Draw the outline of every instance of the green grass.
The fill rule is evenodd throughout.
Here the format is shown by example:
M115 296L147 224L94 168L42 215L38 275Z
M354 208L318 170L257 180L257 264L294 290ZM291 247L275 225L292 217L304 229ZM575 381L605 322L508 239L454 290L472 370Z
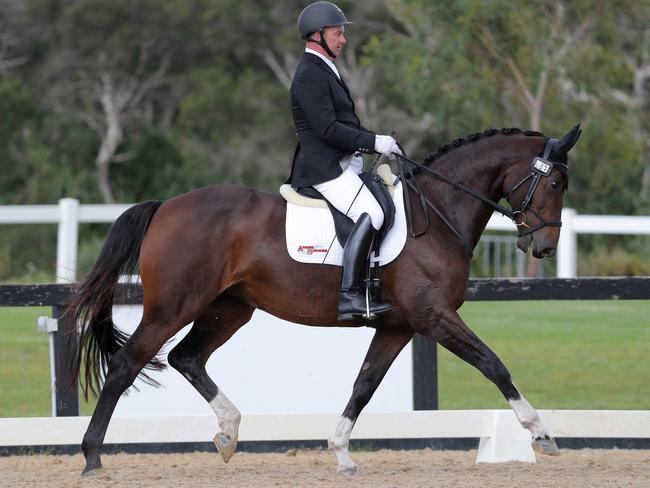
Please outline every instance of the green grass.
M536 408L581 409L650 409L650 301L580 301L552 302L468 302L461 310L461 316L477 335L499 356L511 373L515 383L522 393ZM489 408L508 408L507 404L494 385L488 381L477 371L439 346L439 408L444 409Z
M51 404L48 339L47 334L37 332L36 320L39 315L50 315L49 308L0 308L0 417L49 415L51 411Z
M536 408L581 409L650 409L650 301L564 302L540 302L469 302L461 310L461 314L468 324L500 357L509 369L518 387ZM0 417L50 416L51 410L50 377L47 334L36 332L36 320L39 315L50 315L50 308L0 308ZM441 409L509 408L496 388L477 371L442 348L439 348L439 393ZM81 414L90 414L94 405L82 402Z
M37 331L37 317L42 316L51 316L51 307L1 307L0 312L0 417L18 417L47 416L51 415L51 393L48 334ZM82 415L91 413L94 403L81 402Z

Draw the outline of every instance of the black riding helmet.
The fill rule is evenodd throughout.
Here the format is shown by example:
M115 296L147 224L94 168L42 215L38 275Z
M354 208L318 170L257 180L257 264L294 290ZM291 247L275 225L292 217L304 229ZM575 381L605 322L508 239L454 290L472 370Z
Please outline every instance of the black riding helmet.
M321 35L321 41L317 43L322 46L332 58L336 57L327 45L323 37L323 32L324 28L329 27L350 24L354 23L348 21L340 8L336 5L330 2L324 1L317 1L304 8L300 14L298 20L298 31L301 39L308 40L313 33L318 31Z

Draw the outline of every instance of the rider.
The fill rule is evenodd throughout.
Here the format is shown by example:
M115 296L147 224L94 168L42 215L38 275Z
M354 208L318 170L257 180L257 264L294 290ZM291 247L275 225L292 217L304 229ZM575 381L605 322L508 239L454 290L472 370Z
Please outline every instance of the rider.
M360 153L381 153L392 159L400 150L395 140L390 135L377 135L362 126L356 114L349 90L333 62L345 44L345 25L351 24L339 7L330 2L318 1L307 6L298 17L298 29L300 36L306 43L306 49L296 69L290 91L290 97L293 120L299 141L295 151L290 181L294 188L314 186L329 203L354 221L355 225L344 247L343 268L338 303L339 319L349 319L366 313L366 302L361 283L363 270L374 238L383 223L384 215L378 203L359 176L363 168L363 160ZM389 304L373 303L369 306L371 315L384 312L392 308Z

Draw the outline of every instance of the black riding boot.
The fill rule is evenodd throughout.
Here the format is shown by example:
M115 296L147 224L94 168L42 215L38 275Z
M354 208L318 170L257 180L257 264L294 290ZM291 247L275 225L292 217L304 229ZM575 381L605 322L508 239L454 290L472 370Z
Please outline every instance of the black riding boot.
M376 234L371 222L369 214L363 213L356 223L344 247L342 278L338 306L338 320L350 320L357 316L363 316L367 313L365 290L361 284L365 263L369 255L371 245ZM392 305L381 303L370 303L370 316L392 309Z

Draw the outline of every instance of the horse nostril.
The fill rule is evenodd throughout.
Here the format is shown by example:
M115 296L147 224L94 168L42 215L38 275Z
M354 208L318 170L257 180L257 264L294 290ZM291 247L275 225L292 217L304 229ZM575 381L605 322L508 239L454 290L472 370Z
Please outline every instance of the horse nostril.
M545 248L541 253L541 255L545 258L549 258L554 257L556 253L556 249L552 247L548 247L550 248Z

